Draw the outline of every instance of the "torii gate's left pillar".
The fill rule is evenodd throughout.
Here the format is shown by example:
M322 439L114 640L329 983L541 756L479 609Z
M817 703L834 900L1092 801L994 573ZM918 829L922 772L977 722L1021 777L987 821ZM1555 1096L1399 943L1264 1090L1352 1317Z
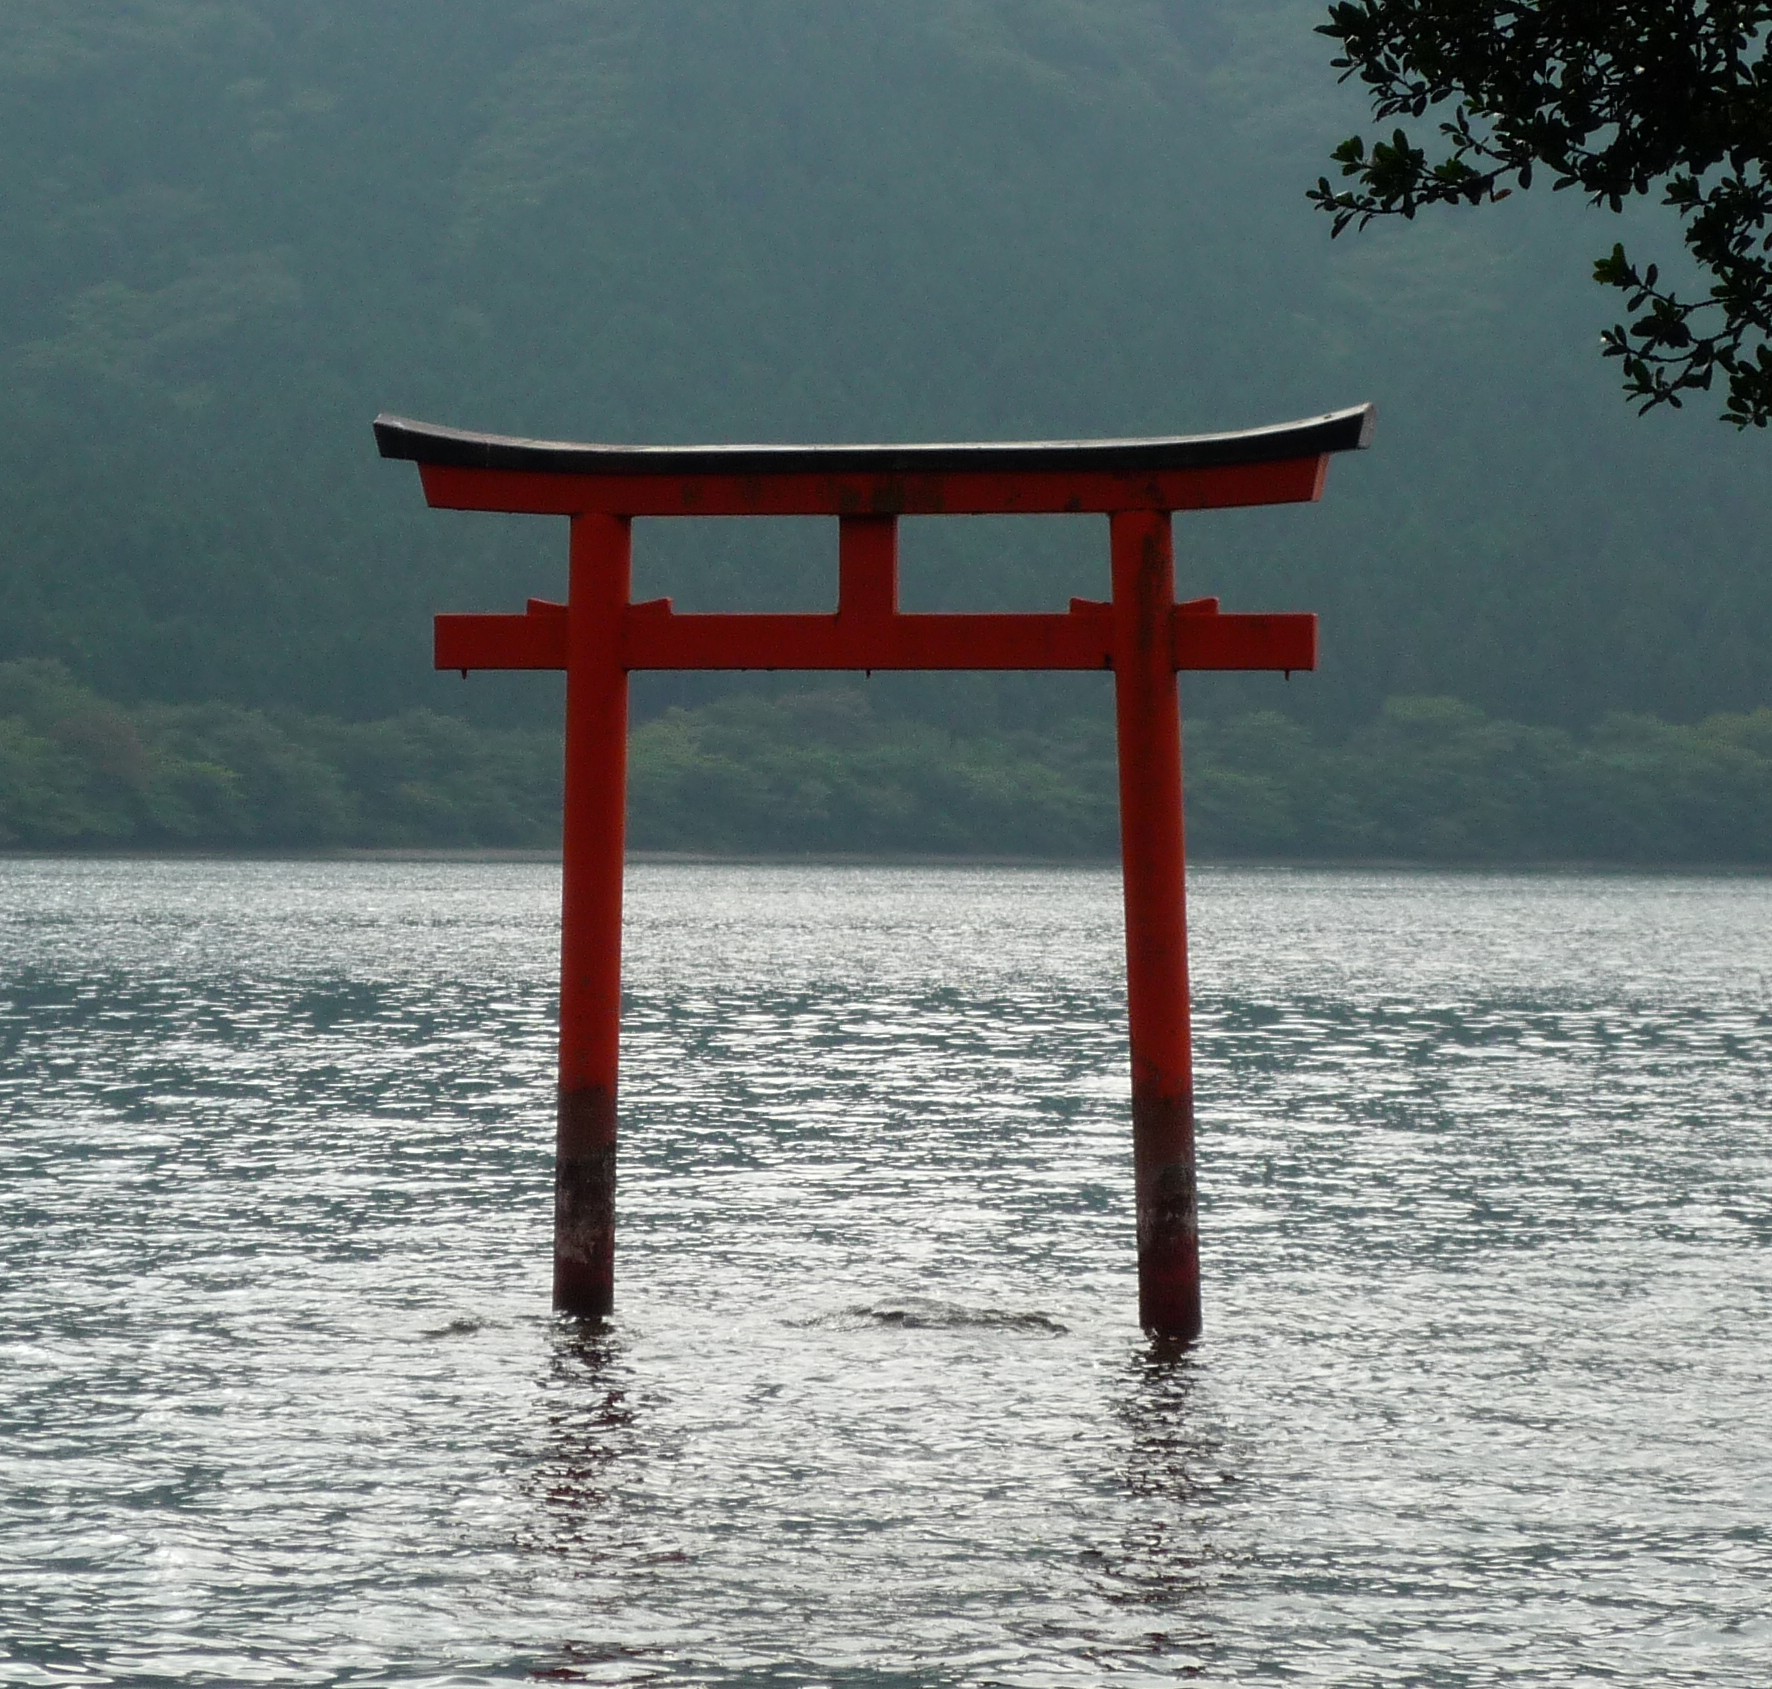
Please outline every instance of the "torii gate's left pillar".
M1191 1340L1202 1328L1187 934L1181 728L1175 667L1165 640L1175 596L1174 546L1168 513L1135 511L1112 518L1112 570L1116 632L1114 669L1126 937L1140 1322L1147 1330Z
M631 595L631 520L598 512L572 518L567 680L560 1058L556 1149L554 1305L594 1319L607 1317L613 1306L617 1121L629 682L620 647L622 619Z

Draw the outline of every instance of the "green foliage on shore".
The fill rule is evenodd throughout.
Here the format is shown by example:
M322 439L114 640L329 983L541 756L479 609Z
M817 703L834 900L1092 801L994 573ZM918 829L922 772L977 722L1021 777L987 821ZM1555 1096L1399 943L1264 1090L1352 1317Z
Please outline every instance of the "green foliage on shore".
M102 848L303 849L351 846L549 845L557 840L561 789L557 738L544 732L485 730L422 709L368 724L253 710L226 704L118 706L101 699L50 660L0 663L0 848L57 850Z
M1189 724L1189 819L1194 849L1202 856L1472 862L1588 861L1772 866L1772 710L1716 716L1691 727L1617 714L1586 735L1502 721L1448 698L1394 698L1362 729L1334 743L1271 710ZM556 734L479 728L423 710L367 724L217 705L123 707L104 701L49 661L0 663L0 847L17 850L140 849L264 850L397 847L547 847L558 843L561 756ZM631 749L631 842L636 848L721 853L865 852L1104 857L1116 850L1115 769L1110 720L1076 718L1059 732L961 735L876 709L863 688L832 688L769 699L746 695L666 713L636 730Z

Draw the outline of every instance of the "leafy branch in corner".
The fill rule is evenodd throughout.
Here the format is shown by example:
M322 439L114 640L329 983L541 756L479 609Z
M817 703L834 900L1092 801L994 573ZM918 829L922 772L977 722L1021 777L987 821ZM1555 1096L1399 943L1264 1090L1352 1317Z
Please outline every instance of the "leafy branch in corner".
M1337 0L1319 31L1341 46L1333 66L1366 86L1376 120L1416 120L1450 104L1452 114L1438 123L1439 157L1398 127L1387 141L1351 137L1331 155L1353 187L1337 188L1324 176L1307 197L1334 218L1333 234L1387 215L1412 219L1425 205L1494 203L1548 174L1555 190L1578 189L1595 205L1615 211L1656 189L1680 218L1686 251L1710 286L1699 297L1683 297L1663 284L1658 265L1640 268L1618 244L1595 264L1594 280L1626 292L1629 319L1602 334L1603 356L1620 360L1625 392L1644 412L1724 381L1724 421L1765 427L1772 410L1772 0Z

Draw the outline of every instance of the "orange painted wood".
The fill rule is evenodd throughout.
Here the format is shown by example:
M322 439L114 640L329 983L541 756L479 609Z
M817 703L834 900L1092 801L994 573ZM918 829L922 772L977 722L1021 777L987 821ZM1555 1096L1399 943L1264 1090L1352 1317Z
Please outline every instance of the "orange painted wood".
M625 670L1101 670L1113 666L1114 631L1107 607L1064 614L818 615L679 615L649 606L628 606L610 613L620 618L619 659ZM1170 614L1172 668L1189 670L1310 671L1317 663L1318 629L1315 615L1198 614L1176 607ZM568 654L567 618L558 612L522 615L447 615L436 617L436 667L441 670L564 669Z
M559 670L568 667L568 629L566 616L448 614L434 618L435 667L440 670Z
M598 511L635 517L1098 514L1130 509L1179 511L1318 501L1322 496L1329 460L1326 454L1290 460L1140 473L1089 471L966 472L912 474L578 475L421 463L426 498L434 509L565 516Z
M1201 1316L1186 916L1180 714L1174 660L1174 629L1179 619L1210 623L1218 617L1175 618L1172 528L1166 514L1117 514L1112 523L1114 658L1128 982L1140 1323L1160 1337L1192 1342L1201 1332Z
M629 683L619 652L620 613L631 593L631 532L626 520L596 514L573 522L571 547L571 615L550 613L522 619L566 627L569 635L566 713L560 1025L555 1191L554 1306L565 1313L602 1320L612 1309Z

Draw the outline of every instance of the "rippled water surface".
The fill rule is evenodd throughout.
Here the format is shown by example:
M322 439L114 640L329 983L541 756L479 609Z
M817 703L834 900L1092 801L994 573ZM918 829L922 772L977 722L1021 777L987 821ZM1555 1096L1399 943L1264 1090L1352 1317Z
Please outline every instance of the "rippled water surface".
M38 863L0 862L0 1680L10 1684L508 1682L890 1685L1772 1683L1772 882L1205 870L1194 885L1208 1341L1179 1360L1152 1354L1135 1330L1118 880L1100 871L645 866L631 871L619 1320L598 1336L547 1313L556 871L503 864Z

